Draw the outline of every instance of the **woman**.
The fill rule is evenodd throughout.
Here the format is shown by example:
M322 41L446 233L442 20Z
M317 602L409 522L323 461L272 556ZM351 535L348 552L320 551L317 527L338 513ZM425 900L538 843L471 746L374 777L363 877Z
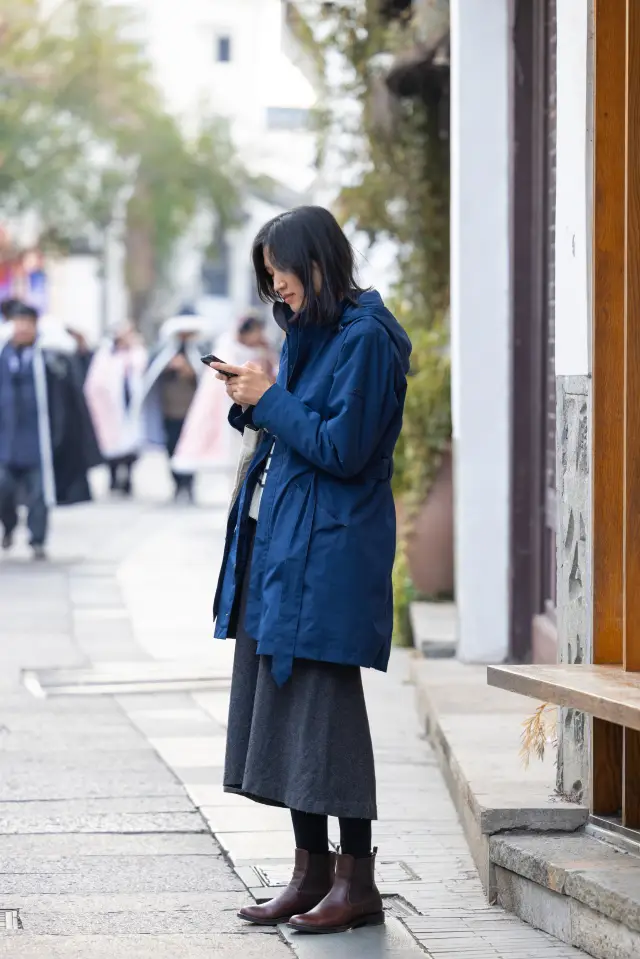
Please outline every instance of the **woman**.
M174 486L174 500L194 501L194 475L192 471L175 469L172 462L204 368L199 357L208 350L199 340L208 340L208 324L206 320L196 315L193 309L187 306L182 309L179 315L165 321L159 331L159 346L150 358L143 385L143 421L146 439L150 445L165 447L169 459Z
M252 250L260 297L274 303L274 316L287 333L277 383L256 366L213 365L226 380L233 403L229 422L238 429L262 430L260 442L229 516L224 557L214 607L217 637L236 636L224 788L260 802L290 808L296 843L295 868L290 886L272 902L243 908L239 916L258 925L289 921L297 930L326 933L384 921L382 902L374 880L375 852L371 846L371 821L377 817L374 759L359 667L386 669L390 653L392 622L391 575L396 543L394 504L391 491L392 455L401 427L410 349L408 337L374 291L361 291L354 278L354 253L332 214L320 207L302 207L273 219L259 232ZM341 851L336 858L329 852L327 816L340 817Z
M102 455L110 470L110 490L129 496L132 491L132 468L140 453L143 443L142 414L143 380L147 364L147 352L137 332L130 326L124 326L104 342L98 349L90 365L84 388L87 401L92 417Z

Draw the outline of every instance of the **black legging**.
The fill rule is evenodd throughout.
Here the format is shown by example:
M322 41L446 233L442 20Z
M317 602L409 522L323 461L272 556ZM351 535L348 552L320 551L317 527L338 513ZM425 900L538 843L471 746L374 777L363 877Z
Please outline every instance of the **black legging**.
M328 817L320 814L307 813L290 809L297 848L303 849L312 854L320 854L327 853L329 849L328 830ZM339 817L341 853L358 858L364 858L370 855L372 840L372 827L371 820Z

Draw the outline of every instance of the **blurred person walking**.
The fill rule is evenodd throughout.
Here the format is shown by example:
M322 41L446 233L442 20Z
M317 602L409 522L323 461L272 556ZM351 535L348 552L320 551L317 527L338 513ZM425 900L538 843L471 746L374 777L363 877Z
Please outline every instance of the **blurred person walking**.
M54 330L41 334L38 328L38 314L35 308L16 302L9 311L11 338L0 346L0 522L3 528L2 548L11 549L18 520L17 507L23 496L28 510L27 522L34 558L44 559L50 506L84 502L91 498L86 472L101 461L89 415L67 340L56 337Z
M96 432L101 453L110 471L110 490L129 496L132 492L132 469L140 454L143 444L142 406L145 371L147 367L147 352L139 335L131 326L127 324L103 342L96 352L90 365L84 387L85 394Z
M259 232L252 250L260 297L274 303L274 317L287 334L277 382L257 366L216 365L233 402L229 423L247 436L246 450L256 447L239 491L229 515L224 556L214 603L216 637L236 636L224 778L225 791L290 810L296 843L294 874L286 890L268 903L243 907L239 916L254 924L273 925L286 921L302 932L331 933L385 921L382 900L374 879L376 849L372 849L372 822L377 816L374 760L360 667L386 670L390 654L393 618L391 577L396 545L395 509L391 486L393 452L401 429L411 343L376 291L360 289L356 281L353 250L333 216L320 207L302 207L273 219ZM329 852L327 816L339 817L341 845L338 857Z
M87 375L95 354L93 350L90 346L84 333L78 329L73 327L65 327L67 334L72 337L76 345L75 360L82 382L86 381Z
M187 415L196 394L203 367L199 357L206 351L206 347L197 343L205 334L207 324L188 307L177 316L165 322L160 330L159 345L149 362L143 385L143 417L146 439L151 445L164 446L171 461L177 448ZM178 472L172 469L174 484L174 498L193 502L194 496L193 486L194 478L193 472Z
M172 461L172 470L178 474L190 474L208 470L226 472L232 483L243 437L237 431L228 429L228 417L232 402L220 388L214 377L209 375L201 378L196 395L187 415ZM278 360L265 335L265 320L254 316L244 317L230 330L220 336L214 346L214 354L234 365L256 364L270 375L274 373Z

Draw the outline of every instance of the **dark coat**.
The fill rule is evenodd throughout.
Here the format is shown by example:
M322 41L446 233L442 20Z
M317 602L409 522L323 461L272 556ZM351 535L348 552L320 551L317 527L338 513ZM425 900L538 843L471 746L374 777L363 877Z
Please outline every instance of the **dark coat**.
M401 428L411 345L407 336L375 291L362 293L357 304L346 304L338 329L289 323L277 382L251 411L233 407L229 419L239 430L251 425L268 431L257 450L239 496L230 513L224 555L214 606L217 638L234 634L238 599L248 552L250 500L272 444L276 441L257 523L245 623L246 631L258 641L257 653L273 655L273 676L280 685L290 676L294 657L386 669L390 652L393 619L391 578L396 546L395 507L391 489L393 451Z
M43 351L46 376L49 420L56 498L57 505L70 505L91 500L87 471L102 462L92 423L83 392L82 371L74 356L45 350Z

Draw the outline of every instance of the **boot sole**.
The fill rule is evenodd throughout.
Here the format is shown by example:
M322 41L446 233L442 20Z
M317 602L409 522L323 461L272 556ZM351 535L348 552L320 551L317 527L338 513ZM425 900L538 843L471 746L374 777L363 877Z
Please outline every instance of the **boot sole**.
M385 915L383 911L379 913L373 914L357 918L351 923L337 927L317 927L294 924L289 921L288 923L289 927L301 933L308 934L337 934L367 926L375 926L385 924Z
M254 918L244 915L238 911L237 916L244 921L254 925L274 927L281 924L289 922L291 916L284 916L280 918L271 920Z

